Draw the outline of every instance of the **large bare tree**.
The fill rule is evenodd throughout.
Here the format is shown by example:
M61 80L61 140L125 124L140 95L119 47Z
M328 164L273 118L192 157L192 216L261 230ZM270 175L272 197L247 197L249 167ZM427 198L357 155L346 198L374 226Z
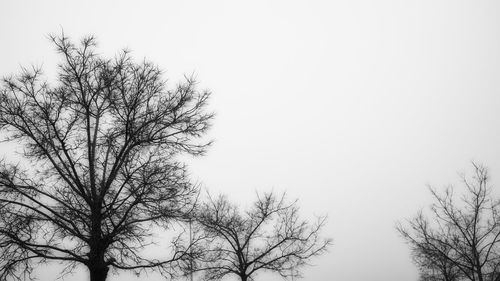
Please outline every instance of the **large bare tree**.
M160 69L150 61L134 62L126 50L111 58L104 58L96 53L96 40L92 37L85 37L78 45L63 35L50 37L62 59L58 67L57 83L51 85L44 81L39 68L25 69L18 75L5 78L0 93L0 127L6 140L21 145L24 160L16 164L0 163L0 280L11 278L26 279L37 264L53 261L65 262L70 269L79 264L87 267L92 281L106 280L109 269L141 271L150 268L169 273L169 265L184 258L187 250L176 244L172 253L160 259L143 254L143 248L152 242L151 223L163 227L174 220L182 218L191 207L197 188L188 180L185 167L176 157L180 152L198 156L204 153L210 142L203 139L213 115L205 110L209 92L196 90L195 81L187 79L171 90L167 89Z
M271 192L258 197L249 210L242 212L223 195L214 200L211 199L200 207L193 223L194 235L198 250L193 253L193 265L187 272L196 272L201 271L205 280L217 280L227 275L235 275L243 281L254 280L254 276L261 271L275 272L284 277L300 276L300 269L309 262L311 258L325 253L332 240L319 236L326 221L326 217L319 217L313 222L300 219L298 206L296 201L290 203L285 200L285 194L278 196Z
M431 188L431 192L435 201L431 207L430 218L421 213L404 224L398 224L397 229L402 236L409 244L412 250L413 257L420 269L423 275L430 273L435 277L439 276L441 280L451 281L458 280L485 281L495 281L500 280L500 219L500 201L493 197L487 170L485 167L473 163L474 173L472 177L463 176L462 181L466 190L457 201L452 186L447 188L443 194L439 194L436 190Z

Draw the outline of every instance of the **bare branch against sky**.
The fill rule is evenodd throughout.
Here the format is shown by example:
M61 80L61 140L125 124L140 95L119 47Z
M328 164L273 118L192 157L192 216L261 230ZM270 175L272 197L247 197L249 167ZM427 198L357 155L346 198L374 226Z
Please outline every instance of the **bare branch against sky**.
M299 215L298 201L288 202L284 193L280 195L273 192L268 192L257 196L255 201L248 210L242 210L224 196L209 200L199 207L193 221L193 226L197 243L193 243L193 247L196 251L193 258L195 263L188 271L202 272L204 280L219 280L227 276L238 277L241 281L258 280L257 275L263 272L268 272L278 274L286 278L300 277L302 268L309 264L312 259L325 253L331 244L331 239L322 237L321 232L326 223L326 217L319 217L314 221L303 220Z
M434 203L430 209L430 218L421 212L415 217L402 224L398 224L397 229L411 248L413 260L420 270L421 280L434 280L457 281L463 280L494 281L500 279L500 200L491 196L492 188L489 183L489 178L487 170L484 166L473 164L473 177L462 176L464 190L461 197L455 194L455 187L448 187L442 195L432 188L430 190L434 198Z

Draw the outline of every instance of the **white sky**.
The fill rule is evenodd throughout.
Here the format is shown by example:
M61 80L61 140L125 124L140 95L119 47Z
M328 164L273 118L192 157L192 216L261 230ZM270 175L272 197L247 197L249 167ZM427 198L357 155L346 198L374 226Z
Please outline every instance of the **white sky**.
M0 1L0 75L18 72L20 65L43 64L48 75L53 75L57 57L46 36L62 29L75 40L86 34L96 34L102 53L113 54L123 47L131 48L136 59L148 58L164 68L172 86L185 73L196 73L202 87L214 92L210 107L218 114L210 135L217 141L206 157L190 160L191 174L213 192L224 192L239 203L254 197L255 190L287 190L290 197L299 199L304 216L329 213L329 224L324 234L335 239L331 252L313 261L316 265L304 271L304 280L373 281L417 280L417 273L409 258L409 251L394 229L396 221L412 215L431 201L425 184L430 183L440 186L457 181L457 171L468 170L470 160L477 160L489 166L494 182L500 177L500 1L427 0L271 1L53 1ZM109 280L138 280L127 275L114 276ZM48 270L43 272L41 280L56 279ZM83 271L67 280L86 280ZM280 280L279 277L261 275L259 280ZM148 280L160 280L157 276L151 275Z

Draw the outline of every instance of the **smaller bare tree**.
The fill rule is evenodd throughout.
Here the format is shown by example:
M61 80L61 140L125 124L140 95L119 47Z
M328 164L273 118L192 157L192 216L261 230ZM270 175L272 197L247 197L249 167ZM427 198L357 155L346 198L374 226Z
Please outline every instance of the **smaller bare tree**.
M189 272L203 271L205 280L217 280L227 275L236 275L243 281L252 280L257 272L265 270L277 273L284 277L300 276L300 270L311 258L325 253L331 243L331 239L321 237L320 233L326 222L326 217L318 217L314 224L299 218L299 209L296 201L289 203L285 200L285 194L278 196L271 192L257 197L251 208L245 212L240 212L237 206L229 202L226 197L220 196L215 200L211 199L199 208L193 226L198 245L199 251L193 253L194 262Z
M453 187L448 187L443 195L438 194L436 190L431 188L431 192L436 202L431 207L431 220L421 213L415 217L407 221L406 225L398 224L397 230L411 247L414 260L420 269L421 275L428 275L442 278L426 279L450 281L459 280L484 281L500 281L499 267L500 263L500 222L499 218L500 202L491 196L491 188L488 181L488 173L485 167L473 163L474 174L471 179L464 176L462 178L466 191L458 202L455 198Z

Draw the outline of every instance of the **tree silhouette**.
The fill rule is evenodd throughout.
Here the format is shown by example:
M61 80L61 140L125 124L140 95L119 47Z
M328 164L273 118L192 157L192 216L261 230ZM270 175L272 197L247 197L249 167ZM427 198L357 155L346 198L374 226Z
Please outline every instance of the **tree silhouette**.
M252 280L256 273L264 270L277 273L284 277L299 276L301 268L312 258L325 253L332 240L320 238L320 233L326 221L326 217L320 217L312 224L299 218L297 202L287 203L284 194L280 197L272 193L267 193L257 199L248 211L241 213L236 205L230 203L226 197L222 196L203 204L198 210L193 223L195 235L198 246L193 255L194 263L193 267L188 269L188 272L203 271L205 280L218 280L227 275L236 275L243 281Z
M66 263L69 269L79 264L87 267L92 281L106 280L109 269L141 271L150 268L169 274L174 263L186 258L186 250L177 243L173 244L173 254L163 259L153 259L143 253L143 248L152 242L151 224L167 227L171 221L183 218L192 206L197 187L188 181L185 166L175 158L180 153L199 155L204 153L210 142L202 140L214 115L205 111L209 92L197 92L194 80L188 78L172 90L168 90L160 69L150 62L135 63L126 50L112 59L104 58L96 53L96 40L88 36L76 45L63 35L50 37L63 61L58 67L57 85L50 85L43 80L40 68L25 69L18 75L5 78L0 93L0 125L6 140L21 144L25 161L15 165L1 161L0 179L0 279L14 278L27 279L36 264L57 261Z
M500 280L500 222L499 217L500 201L491 197L491 188L488 181L488 173L486 168L473 163L474 174L471 179L464 176L462 178L466 191L458 202L455 198L453 187L448 187L443 195L438 194L435 190L431 189L435 202L431 207L431 220L422 213L407 221L406 225L398 224L397 230L411 247L413 256L423 275L429 274L435 278L425 280L441 280L452 281L456 280L489 281Z

